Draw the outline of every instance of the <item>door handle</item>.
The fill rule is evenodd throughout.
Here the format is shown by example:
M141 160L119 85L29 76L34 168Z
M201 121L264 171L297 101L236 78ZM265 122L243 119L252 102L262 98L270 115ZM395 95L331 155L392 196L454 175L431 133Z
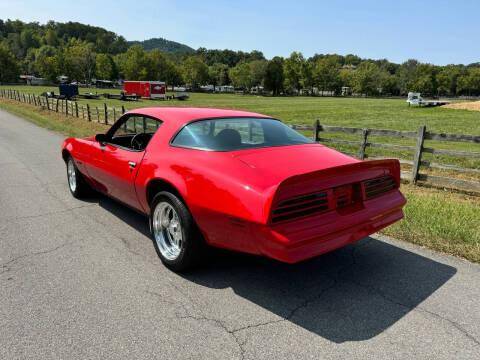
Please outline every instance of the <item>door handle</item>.
M132 161L129 161L128 163L129 167L133 169L134 168L136 167L136 163Z

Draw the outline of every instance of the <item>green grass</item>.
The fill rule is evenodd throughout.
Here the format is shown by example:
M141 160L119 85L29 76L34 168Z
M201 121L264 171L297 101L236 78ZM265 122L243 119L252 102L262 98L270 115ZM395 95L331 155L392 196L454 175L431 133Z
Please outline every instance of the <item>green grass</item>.
M401 190L407 197L407 205L405 209L405 219L393 225L382 232L393 237L433 249L465 258L471 261L480 263L480 202L479 198L433 189L420 188L409 185L404 185Z
M66 118L61 115L37 108L33 106L19 103L14 101L2 99L0 97L0 108L16 115L18 115L44 128L64 134L65 136L82 137L88 136L96 133L105 132L107 128L105 125L100 124L70 117Z
M433 189L429 189L407 185L402 185L402 189L408 200L405 210L406 215L404 220L384 230L386 234L403 240L462 257L480 263L480 198ZM374 122L376 117L374 109L370 114L368 108L363 106L366 102L378 103L372 107L380 108L384 107L383 101L389 103L393 100L338 99L268 98L259 98L248 96L226 95L192 94L192 101L184 103L177 102L145 101L132 104L142 106L146 104L163 105L172 104L177 105L188 104L194 106L204 105L245 108L248 106L240 106L242 101L249 104L251 110L270 114L277 117L273 111L297 113L302 114L304 109L295 107L304 102L316 102L318 111L327 111L320 106L336 102L336 109L340 112L343 104L360 104L356 106L350 105L350 111L357 111L357 117L364 116ZM108 127L104 125L70 117L66 118L62 115L51 112L29 105L3 99L0 99L0 107L6 110L26 118L39 125L64 134L68 136L85 136L104 131ZM443 113L443 109L415 109L410 113L410 109L400 102L395 100L392 102L411 115L411 122L421 122L422 120L414 117L424 110ZM274 104L285 104L291 100L290 109L279 109L270 104L271 112L261 109L253 108L256 101L265 105L269 100ZM342 119L342 125L359 126L353 119ZM123 103L119 101L110 101L109 105L121 106L123 104L130 105L133 103ZM394 118L399 115L394 112L388 116ZM461 117L459 117L455 126L460 126ZM38 93L44 90L35 87ZM402 117L398 117L396 121L400 123ZM388 141L388 139L375 139L379 141ZM293 118L293 123L301 123ZM285 120L286 116L277 115ZM334 105L329 111L334 112ZM205 99L205 103L201 102L201 98ZM396 124L398 128L404 124Z
M319 119L321 123L332 125L391 129L402 130L417 130L420 125L426 125L428 130L440 132L480 134L480 112L440 108L424 108L408 107L404 100L394 99L335 98L327 97L266 97L249 95L192 93L190 99L184 102L177 101L143 100L136 102L123 102L119 100L80 100L79 104L88 103L99 106L105 102L110 106L120 107L123 105L128 109L151 106L191 106L231 108L247 110L262 113L276 117L288 123L303 124L312 124L315 119ZM20 91L39 94L47 90L55 90L58 94L58 89L53 87L19 86L0 86L0 88L16 89ZM96 92L100 94L106 92L119 92L119 90L99 89L80 89L80 93L91 92Z

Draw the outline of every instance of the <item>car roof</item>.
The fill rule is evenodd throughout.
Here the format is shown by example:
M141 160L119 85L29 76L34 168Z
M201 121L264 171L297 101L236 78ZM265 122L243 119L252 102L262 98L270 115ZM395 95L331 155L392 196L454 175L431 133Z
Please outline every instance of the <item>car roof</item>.
M238 117L250 117L271 118L268 116L252 112L237 110L226 109L208 108L180 107L147 107L145 108L140 108L129 111L128 113L137 114L153 117L166 122L175 123L179 126L192 121L197 120L211 118Z

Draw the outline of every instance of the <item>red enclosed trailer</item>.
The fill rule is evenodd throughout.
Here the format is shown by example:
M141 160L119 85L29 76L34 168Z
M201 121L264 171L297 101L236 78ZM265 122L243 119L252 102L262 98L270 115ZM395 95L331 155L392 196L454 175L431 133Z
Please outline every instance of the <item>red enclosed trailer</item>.
M124 81L123 88L126 95L135 95L139 96L143 98L158 99L164 99L166 96L166 86L165 82L155 81Z

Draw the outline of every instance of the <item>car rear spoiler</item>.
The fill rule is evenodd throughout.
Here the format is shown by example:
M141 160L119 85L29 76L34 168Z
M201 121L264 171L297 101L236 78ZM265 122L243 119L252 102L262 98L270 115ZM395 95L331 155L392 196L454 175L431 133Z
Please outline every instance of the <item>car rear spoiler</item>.
M292 176L281 182L270 202L266 204L265 215L269 216L272 205L299 195L314 193L342 186L342 185L360 183L366 180L388 176L392 177L396 183L396 187L400 187L400 162L396 159L383 159L379 160L360 161L352 164L348 164L302 174Z

